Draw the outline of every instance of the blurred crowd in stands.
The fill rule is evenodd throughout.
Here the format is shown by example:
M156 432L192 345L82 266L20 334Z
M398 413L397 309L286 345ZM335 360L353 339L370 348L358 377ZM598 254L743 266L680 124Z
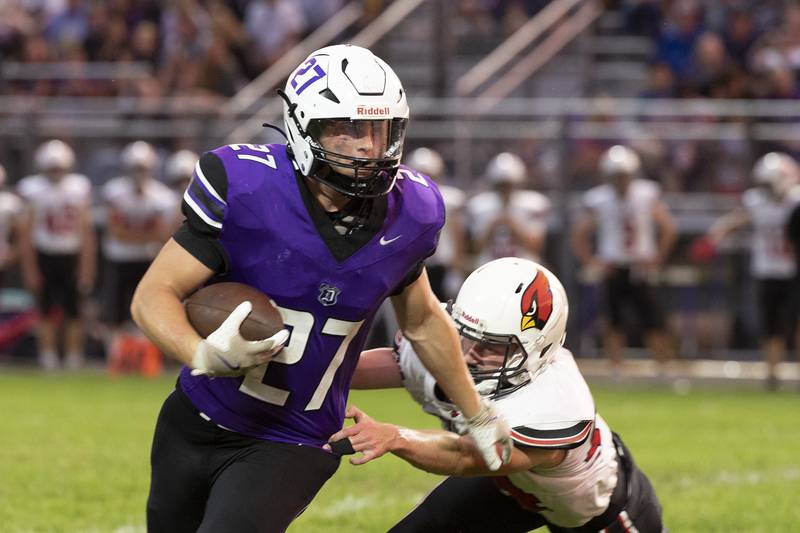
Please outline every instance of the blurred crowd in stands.
M641 95L648 98L699 97L722 98L798 98L797 72L800 67L800 3L777 0L732 0L716 2L703 2L696 0L626 0L621 2L628 33L652 37L656 51L652 61L649 87Z
M68 62L73 73L90 62L114 63L120 70L126 63L144 66L144 74L123 81L109 79L34 79L5 80L2 93L17 94L80 96L123 96L156 97L163 95L222 97L230 96L338 10L344 0L174 0L166 2L151 0L7 0L0 3L0 57L6 62L41 65L43 75L48 63Z

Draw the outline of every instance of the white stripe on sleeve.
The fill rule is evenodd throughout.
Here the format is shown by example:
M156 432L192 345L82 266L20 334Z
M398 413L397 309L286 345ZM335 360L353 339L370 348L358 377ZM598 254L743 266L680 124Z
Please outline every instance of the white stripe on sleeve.
M183 194L183 199L198 216L205 222L210 226L218 229L222 229L222 223L214 220L206 214L189 194L188 190Z
M195 171L196 175L205 187L214 197L225 205L227 205L226 201L222 199L220 195L217 192L211 185L206 178L201 168L199 160L196 164Z

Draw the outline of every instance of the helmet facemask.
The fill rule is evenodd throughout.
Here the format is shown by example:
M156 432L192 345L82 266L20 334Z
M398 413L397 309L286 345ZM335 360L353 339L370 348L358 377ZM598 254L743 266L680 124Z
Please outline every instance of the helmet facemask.
M363 198L370 198L385 195L393 188L400 162L407 123L407 119L402 118L375 120L353 120L346 118L337 119L319 119L311 121L306 132L307 139L315 160L315 167L309 175L344 195ZM354 152L361 152L374 157L360 157L350 154Z
M531 378L527 365L528 354L517 335L495 334L484 332L472 327L457 322L461 342L462 352L473 380L479 393L484 396L494 399L502 397L512 393L530 382Z

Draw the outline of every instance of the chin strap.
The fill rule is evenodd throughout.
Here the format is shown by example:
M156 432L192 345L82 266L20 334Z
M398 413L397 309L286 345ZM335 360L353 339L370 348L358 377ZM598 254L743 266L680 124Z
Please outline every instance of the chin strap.
M284 131L283 129L278 126L267 123L263 123L261 127L269 128L274 130L281 134L288 143L289 139L287 135Z
M283 90L277 89L277 94L284 100L288 107L288 114L294 122L300 134L305 139L308 135L304 128L303 129L297 117L295 112L298 104L292 102ZM267 123L262 125L267 126Z

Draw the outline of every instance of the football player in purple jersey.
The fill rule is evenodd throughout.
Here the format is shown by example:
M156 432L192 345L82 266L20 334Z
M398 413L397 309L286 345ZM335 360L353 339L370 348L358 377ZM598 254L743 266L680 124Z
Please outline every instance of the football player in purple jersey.
M344 44L316 50L290 76L282 96L288 145L228 145L203 154L183 198L184 223L160 252L138 287L131 309L136 322L163 351L184 363L175 391L167 398L157 421L152 450L152 477L147 509L149 531L260 532L284 531L338 467L339 457L323 448L329 436L341 429L351 378L374 313L385 299L390 297L402 329L424 364L468 419L468 430L489 467L497 470L510 454L509 429L490 403L480 399L461 360L458 338L430 288L423 261L434 252L444 219L443 201L434 182L400 163L408 113L405 93L393 69L366 49ZM218 279L246 283L269 295L279 308L287 329L260 341L244 341L238 327L250 311L250 302L243 302L216 331L203 340L188 323L181 301L202 285Z

